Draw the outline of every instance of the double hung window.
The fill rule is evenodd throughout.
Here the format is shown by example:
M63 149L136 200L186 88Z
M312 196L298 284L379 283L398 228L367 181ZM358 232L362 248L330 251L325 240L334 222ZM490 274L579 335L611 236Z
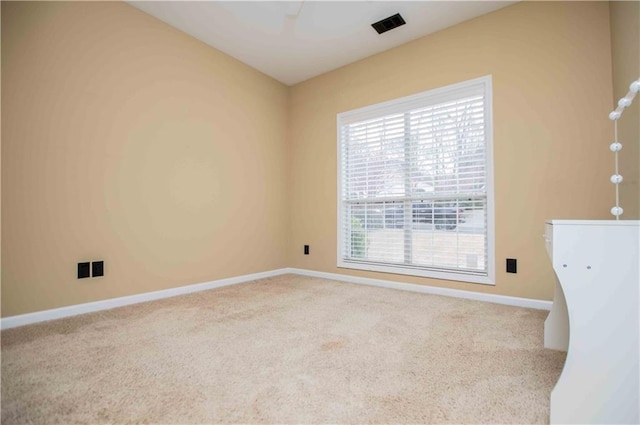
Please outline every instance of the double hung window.
M338 114L338 266L342 267L490 284L494 283L493 231L492 136L491 78L488 76L391 101Z

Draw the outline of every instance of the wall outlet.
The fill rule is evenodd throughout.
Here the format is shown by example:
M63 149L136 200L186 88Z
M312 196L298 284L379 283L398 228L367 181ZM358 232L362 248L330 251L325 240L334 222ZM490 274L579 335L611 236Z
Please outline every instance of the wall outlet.
M82 262L77 264L77 278L80 279L85 278L89 278L90 276L90 263L88 262Z
M304 255L309 255L309 245L304 245Z
M102 261L95 261L93 262L92 263L92 277L99 277L104 276L104 262Z
M508 259L510 258L506 259L506 272L509 273L517 273L517 259Z

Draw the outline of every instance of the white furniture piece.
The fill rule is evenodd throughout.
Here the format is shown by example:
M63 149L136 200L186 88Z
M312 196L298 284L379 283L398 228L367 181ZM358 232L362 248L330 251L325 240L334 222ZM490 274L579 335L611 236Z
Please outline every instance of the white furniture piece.
M551 393L550 412L550 423L613 424L619 423L640 424L640 356L639 327L640 281L640 221L634 220L606 221L552 220L546 222L545 241L557 279L553 306L545 323L544 336L544 347L568 351L566 361L559 380Z

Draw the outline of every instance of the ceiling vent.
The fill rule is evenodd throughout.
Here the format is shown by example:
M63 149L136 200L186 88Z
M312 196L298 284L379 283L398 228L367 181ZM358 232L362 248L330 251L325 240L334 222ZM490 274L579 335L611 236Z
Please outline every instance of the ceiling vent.
M403 25L407 23L406 22L399 13L389 17L372 24L372 27L380 34L388 31Z

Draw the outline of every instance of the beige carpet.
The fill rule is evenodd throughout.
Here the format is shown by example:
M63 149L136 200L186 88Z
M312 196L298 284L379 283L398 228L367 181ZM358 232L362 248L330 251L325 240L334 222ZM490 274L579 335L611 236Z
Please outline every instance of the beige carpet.
M292 275L287 275L219 289L11 330L2 331L1 415L3 424L100 423L548 423L549 394L558 377L564 361L564 353L543 349L542 332L546 312L344 283Z

